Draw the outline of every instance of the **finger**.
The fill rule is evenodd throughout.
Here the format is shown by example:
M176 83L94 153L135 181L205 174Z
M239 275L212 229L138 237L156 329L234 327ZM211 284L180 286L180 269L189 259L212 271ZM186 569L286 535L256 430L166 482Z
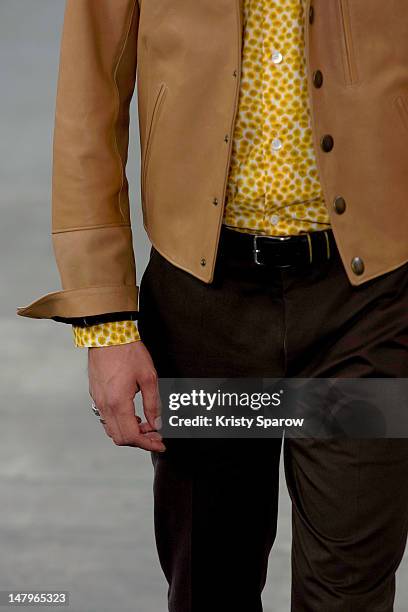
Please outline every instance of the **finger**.
M100 401L98 409L100 416L100 421L109 437L111 437L115 443L120 444L128 437L140 435L139 423L141 422L141 418L135 414L134 405L132 401L127 401L119 400L117 401L107 400L103 406ZM126 418L126 424L120 424Z
M112 412L113 422L113 426L117 434L113 437L115 444L122 446L130 446L139 447L149 451L164 451L165 447L161 440L161 436L152 434L156 432L143 433L139 425L138 418L135 414L133 401L129 400L124 402ZM110 420L106 419L108 425Z
M136 419L138 423L141 426L146 424L142 423L142 418L141 420L140 416L136 415ZM99 412L101 415L102 416L101 412L99 410ZM150 425L149 427L149 432L150 430ZM105 421L104 421L105 423L107 422ZM101 420L100 418L99 420Z
M167 449L161 437L155 432L148 432L147 434L143 434L142 439L138 445L139 447L144 448L146 443L148 446L147 450L159 452L163 452Z
M157 431L157 430L152 428L150 424L147 422L142 422L140 425L140 431L144 434L151 432L156 432L161 438L161 436Z
M161 441L161 442L163 441L162 437L159 433L155 432L147 432L147 433L143 435L147 436L147 437L152 440Z
M142 396L144 414L148 422L152 429L156 429L156 419L160 416L161 410L161 404L156 371L153 371L143 374L138 381L139 386Z

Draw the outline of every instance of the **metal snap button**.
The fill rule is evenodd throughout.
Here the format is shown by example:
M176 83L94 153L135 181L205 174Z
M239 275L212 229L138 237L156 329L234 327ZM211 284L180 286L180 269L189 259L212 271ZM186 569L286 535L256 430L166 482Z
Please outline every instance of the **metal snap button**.
M316 88L320 88L322 86L323 82L323 73L320 71L322 70L316 70L315 72L314 70L312 81L313 79L313 84Z
M338 214L342 214L345 212L346 208L346 204L345 199L341 196L337 196L334 200L333 204L335 212Z
M362 275L364 272L365 268L363 260L359 257L354 257L352 260L351 265L352 271L357 275Z
M334 140L332 136L328 134L322 137L320 142L322 150L325 152L329 152L333 149L334 145Z

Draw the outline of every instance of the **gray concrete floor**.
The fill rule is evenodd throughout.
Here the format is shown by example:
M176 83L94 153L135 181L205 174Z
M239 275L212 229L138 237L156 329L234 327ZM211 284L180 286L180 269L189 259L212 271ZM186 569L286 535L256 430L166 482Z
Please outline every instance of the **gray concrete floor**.
M15 317L15 308L60 287L50 243L50 184L52 129L60 31L64 5L63 0L0 0L1 135L0 146L1 211L0 240L2 255L0 262L2 288L0 334L2 344L0 376L0 494L2 503L0 527L0 589L54 589L71 591L71 612L165 612L166 587L155 554L152 519L152 471L149 456L133 449L118 449L107 439L89 408L86 373L86 351L73 348L69 327L48 321L31 321ZM270 561L270 571L264 599L266 612L285 612L289 611L290 553L290 505L282 477L278 536ZM135 244L139 280L147 262L148 243L141 226L138 190L133 187ZM404 560L399 572L396 612L408 611L408 565ZM134 146L129 163L131 184L137 185L138 153Z

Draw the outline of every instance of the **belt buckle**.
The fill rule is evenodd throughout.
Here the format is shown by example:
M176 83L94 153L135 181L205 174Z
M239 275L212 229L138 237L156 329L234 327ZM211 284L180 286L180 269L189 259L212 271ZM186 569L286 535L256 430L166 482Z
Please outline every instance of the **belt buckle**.
M265 266L266 264L260 261L258 257L259 252L260 254L260 250L258 247L257 241L258 235L254 234L253 237L253 247L254 261L256 265Z
M273 241L279 242L283 242L289 240L291 236L260 236L254 233L253 238L253 250L254 260L255 264L262 266L268 265L259 260L259 256L260 250L258 247L257 238L266 238ZM276 263L275 266L278 268L290 268L292 264L285 265Z

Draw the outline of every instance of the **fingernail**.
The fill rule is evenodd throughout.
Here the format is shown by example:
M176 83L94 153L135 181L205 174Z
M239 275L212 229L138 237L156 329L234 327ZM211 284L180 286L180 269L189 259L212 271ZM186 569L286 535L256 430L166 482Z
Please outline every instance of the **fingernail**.
M154 421L155 427L157 430L161 429L162 425L162 420L160 416L158 417L156 417Z

